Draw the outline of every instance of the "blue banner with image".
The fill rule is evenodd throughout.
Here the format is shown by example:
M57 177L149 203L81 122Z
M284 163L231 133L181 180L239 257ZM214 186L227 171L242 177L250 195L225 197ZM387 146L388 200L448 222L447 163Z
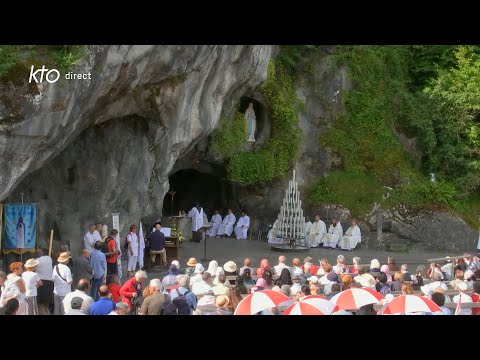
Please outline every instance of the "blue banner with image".
M5 233L6 231L5 248L8 249L35 248L36 242L36 220L37 204L6 204L5 209Z

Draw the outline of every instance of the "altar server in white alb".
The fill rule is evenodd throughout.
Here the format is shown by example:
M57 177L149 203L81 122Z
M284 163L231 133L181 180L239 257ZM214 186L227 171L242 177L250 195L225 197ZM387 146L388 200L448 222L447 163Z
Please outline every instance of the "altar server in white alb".
M316 214L318 215L315 215L315 220L311 227L309 232L306 238L307 246L311 248L314 248L319 246L319 244L323 242L325 234L327 233L326 226L326 224L320 219L320 215Z
M345 234L340 241L338 245L341 249L351 251L357 246L357 244L361 242L361 231L355 219L351 220L351 225L347 230Z
M309 217L305 217L305 233L306 235L310 234L310 233L313 223L311 222Z
M230 237L233 231L233 227L236 221L236 218L231 209L228 209L228 213L223 220L218 229L217 236L221 236L225 235Z
M332 222L332 223L329 228L328 232L325 236L323 241L325 249L331 247L329 248L335 249L339 241L343 235L343 229L340 223L334 218L333 217Z
M235 234L238 240L239 239L247 239L247 235L248 229L250 225L250 218L246 215L246 211L244 210L243 209L241 213L242 215L239 219L235 227Z
M139 268L141 270L145 269L144 268L144 262L145 242L145 237L144 235L142 223L140 221L140 226L138 238L139 246L138 260Z
M217 235L219 227L222 223L222 219L220 214L219 214L218 210L215 210L214 214L211 219L210 224L213 226L207 231L207 235L212 237Z
M194 207L191 210L188 215L188 217L192 218L192 241L196 242L200 242L202 238L202 233L200 230L204 225L204 213L203 208L198 204L200 203L196 203Z
M267 235L268 243L276 244L277 243L281 243L281 241L277 238L278 226L278 218L273 224L272 228L269 231Z

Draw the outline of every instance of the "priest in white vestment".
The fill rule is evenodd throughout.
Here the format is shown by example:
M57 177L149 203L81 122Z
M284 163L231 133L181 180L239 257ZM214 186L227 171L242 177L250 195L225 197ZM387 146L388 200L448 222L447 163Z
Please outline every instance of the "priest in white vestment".
M219 227L222 222L222 220L221 216L218 211L219 210L215 210L214 214L211 219L210 224L213 226L207 231L207 235L212 237L217 235Z
M306 245L311 248L314 248L319 246L319 244L323 242L323 239L327 231L326 232L326 227L325 223L321 220L319 215L315 215L315 221L312 225L310 231L307 236L306 239Z
M236 221L236 218L231 209L228 209L228 213L223 220L218 229L217 236L223 236L225 235L230 237L233 231L233 227Z
M188 217L192 218L192 241L196 242L200 242L202 238L202 234L200 230L204 225L204 212L202 207L197 203L191 210L188 215Z
M352 220L351 225L347 230L345 234L341 239L338 244L338 245L342 250L346 250L351 251L357 246L357 244L361 242L361 231L358 225L357 224L356 220Z
M241 214L243 215L239 218L239 219L234 229L237 239L243 239L243 240L247 239L247 235L248 229L250 225L250 219L246 214L245 210L243 210Z
M340 223L336 219L332 219L332 223L329 228L328 232L325 236L323 240L324 246L326 248L331 247L329 248L335 249L339 241L343 235L343 229Z
M267 236L268 242L269 243L277 244L282 242L277 238L278 224L278 218L273 224L272 228L269 231Z

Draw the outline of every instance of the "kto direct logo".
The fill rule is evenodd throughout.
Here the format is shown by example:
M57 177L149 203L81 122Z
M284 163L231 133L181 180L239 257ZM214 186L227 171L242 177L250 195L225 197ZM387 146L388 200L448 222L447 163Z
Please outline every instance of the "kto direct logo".
M32 64L28 83L36 82L34 83L41 83L45 80L50 83L56 83L60 77L60 72L56 69L49 69L45 68L45 65L42 65L42 68L35 70ZM72 72L68 72L65 76L65 80L84 80L91 79L91 73L83 74L77 74Z

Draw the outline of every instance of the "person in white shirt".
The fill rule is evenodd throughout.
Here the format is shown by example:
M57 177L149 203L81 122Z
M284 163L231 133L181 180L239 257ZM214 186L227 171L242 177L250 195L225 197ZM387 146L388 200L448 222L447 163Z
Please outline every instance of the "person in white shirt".
M325 249L331 247L329 248L335 249L337 245L337 244L343 235L343 229L340 223L334 218L333 217L332 222L332 223L329 228L328 232L325 236L323 241Z
M212 226L207 232L207 235L212 237L217 236L218 231L219 227L222 223L222 218L218 210L215 210L210 222Z
M310 220L309 217L305 217L305 234L310 234L311 228L313 224Z
M22 273L22 278L25 284L26 292L25 291L26 301L26 315L39 315L38 305L37 300L37 287L41 286L42 282L39 276L35 271L35 267L38 265L38 261L32 259L28 259L24 265L26 271Z
M247 239L247 235L250 224L250 218L246 215L246 211L244 210L243 209L241 213L242 215L239 219L235 227L235 234L237 238L237 239L241 239L245 240Z
M54 267L52 277L54 284L54 315L63 315L64 313L63 303L62 302L64 298L71 290L71 284L73 281L71 271L67 264L71 256L68 252L62 252L57 260L58 264Z
M349 273L349 269L347 265L345 263L345 257L342 255L338 255L337 258L337 263L334 267L333 265L333 270L336 274L340 275L341 274L347 274Z
M228 213L223 220L219 227L218 231L217 236L223 236L225 235L229 237L232 233L233 231L233 227L236 221L236 218L231 209L228 209Z
M298 258L294 258L292 262L293 266L292 271L292 275L298 275L296 276L303 274L303 270L301 266L301 260Z
M82 299L82 306L78 309L85 315L89 315L90 309L91 306L94 302L93 298L88 295L87 293L89 289L89 280L85 279L80 279L77 285L76 290L67 294L62 301L64 309L66 315L70 315L68 313L72 308L71 303L73 299L77 297Z
M137 227L135 224L131 224L129 234L127 235L128 251L127 277L134 276L138 259L139 249L139 243L137 235L136 236Z
M325 223L321 220L320 215L316 214L318 215L315 215L315 220L310 229L310 231L307 236L306 239L307 246L311 248L314 248L319 246L319 244L323 243L325 234L327 232Z
M230 288L226 286L225 287L226 277L224 274L222 274L218 276L218 285L212 287L214 288L212 288L214 296L220 295L224 295L229 296L230 292Z
M193 288L193 286L195 283L203 281L202 280L202 276L205 271L204 267L201 263L197 263L195 266L194 274L190 279L190 287Z
M338 245L342 250L346 250L351 251L357 246L357 244L361 242L361 231L355 219L351 220L351 225L347 230L345 234L341 239L338 244Z
M283 269L286 268L291 272L292 272L289 266L285 265L287 260L285 256L281 255L278 259L278 265L274 266L274 275L280 275Z
M37 289L37 301L40 315L50 315L49 305L53 296L53 289L54 287L52 279L52 274L53 268L52 259L50 256L46 256L40 247L36 252L36 260L38 263L36 267L36 272L39 276L40 280L42 281L42 285Z
M98 242L99 241L102 241L102 236L103 224L99 223L98 222L95 226L94 236L98 239L99 238Z
M89 230L84 236L84 245L87 250L91 253L93 251L93 247L96 241L101 241L101 236L99 232L95 229L95 225L91 224L90 226L89 224Z
M458 283L457 288L459 290L459 294L453 297L452 302L457 304L459 300L461 304L466 303L472 303L473 301L470 295L466 294L468 287L466 283L462 282L463 283ZM470 308L461 308L459 312L455 312L455 315L472 315L472 309Z
M213 289L211 285L211 274L205 271L202 275L202 280L200 281L195 282L192 286L192 292L196 295L205 294L209 294L213 293Z
M449 256L446 256L445 260L445 264L441 267L441 271L445 273L447 277L446 281L447 280L452 280L454 265L452 261Z

